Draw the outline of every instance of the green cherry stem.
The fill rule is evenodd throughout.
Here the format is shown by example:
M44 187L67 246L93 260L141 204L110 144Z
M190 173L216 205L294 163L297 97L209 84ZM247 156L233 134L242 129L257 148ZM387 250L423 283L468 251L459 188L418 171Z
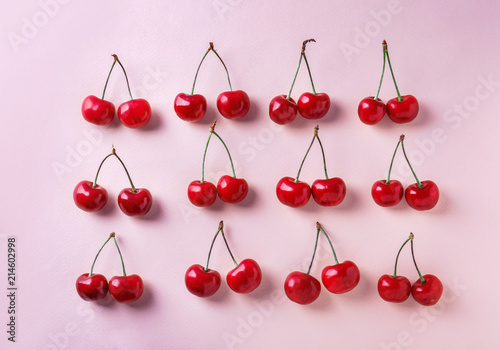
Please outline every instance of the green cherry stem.
M202 164L202 172L201 181L199 182L203 183L204 181L204 172L206 155L211 138L213 133L214 133L214 129L216 124L216 119L212 124L210 128L210 131L209 136L207 140L206 146L204 152Z
M398 97L398 101L402 101L402 98L397 85L390 60L387 45L387 43L384 39L383 44L383 50L384 54L387 58L387 62L389 66L394 83L397 93Z
M99 166L93 183L92 188L95 188L97 186L97 182L98 176L102 167L102 166L106 160L110 157L114 155L113 151L112 153L108 154L101 162ZM114 146L113 149L114 151Z
M105 94L109 80L110 76L117 61L117 57L118 56L114 55L114 60L110 70L107 77L105 85L103 91L101 100L102 99L104 99Z
M400 138L394 151L391 161L388 173L388 175L387 179L386 184L389 184L390 182L390 178L393 165L393 164L397 150L398 150L399 146L403 141L405 137L405 135L403 134L399 136L401 137Z
M291 87L287 96L286 99L289 100L300 69L300 66L303 58L305 59L311 81L312 87L314 94L316 94L313 83L312 78L307 60L305 56L305 50L307 43L311 41L315 42L315 40L313 39L308 39L303 42L300 56L299 61L297 68Z
M236 266L238 266L238 264L233 255L230 249L224 233L223 226L223 221L221 221L219 225L220 231L223 238L226 246L231 257Z
M205 59L208 54L213 48L213 46L211 45L210 46L206 52L205 53L201 61L200 62L196 72L192 87L191 94L192 96L194 93L194 91L197 78L199 71ZM213 43L209 43L211 44Z
M375 95L375 100L377 100L380 92L383 80L384 74L385 74L386 58L385 50L383 50L383 65L382 72L380 80L379 85L376 96ZM384 39L383 48L386 48L387 46L387 45Z
M401 252L403 248L408 242L408 241L412 240L413 236L413 234L410 234L409 238L405 241L399 250L396 258L394 272L393 277L396 278L397 276L397 269L398 259Z
M299 168L297 175L294 182L296 183L299 181L299 177L303 166L305 161L312 146L315 140L317 139L319 143L321 150L323 159L325 175L326 179L329 179L327 171L325 154L324 149L318 134L319 129L319 125L314 126L314 133L313 138L308 148Z
M309 39L303 42L302 51L301 53L305 61L309 76L312 88L313 94L315 95L317 94L315 89L312 76L308 62L305 52L306 44L309 42L317 42L313 39Z
M411 171L415 178L418 186L420 189L422 186L422 185L417 176L407 156L404 145L404 135L401 135L402 139L400 139L401 145L403 152L405 158L409 166Z
M227 146L221 137L214 131L213 130L213 134L220 140L224 147L229 157L230 162L233 175L234 178L236 178L236 176L233 161L231 155Z
M328 241L330 245L334 258L336 264L339 264L339 262L337 258L337 256L332 243L328 235L322 227L320 223L318 221L316 224L317 229L318 229L324 234Z
M224 62L220 56L214 48L213 44L211 41L210 44L211 49L217 57L218 57L222 64L226 72L227 77L230 90L231 92L232 90L233 92L228 70Z
M411 245L411 249L412 257L414 264L419 276L420 280L422 283L426 283L426 281L423 277L418 267L415 259L413 243L414 239L414 234L412 233L410 233Z
M122 266L123 272L123 276L127 276L125 268L124 261L122 255L122 254L118 245L115 235L113 233L113 236L114 242L118 251L120 258Z
M223 223L222 220L219 224L218 229L212 241L208 255L206 266L204 270L205 272L208 271L209 263L212 250L216 239L218 235L221 231L223 227Z
M115 148L113 147L112 151L112 155L113 155L119 160L123 167L126 173L128 178L131 185L131 186L133 193L135 193L137 192L135 187L133 183L130 175L124 163L121 159L117 154Z
M126 71L124 67L118 58L119 57L115 54L111 55L114 57L116 63L117 61L118 63L122 69L124 73L126 80L128 91L131 99L133 99L132 95L128 78Z
M90 277L94 274L93 273L94 266L98 257L100 253L104 247L109 241L109 240L115 236L115 234L113 231L105 242L101 247L96 255L96 256L91 267L90 272L88 277Z
M314 250L309 267L307 273L309 276L315 256L317 249L318 242L320 233L320 229L318 227L317 231L315 245Z

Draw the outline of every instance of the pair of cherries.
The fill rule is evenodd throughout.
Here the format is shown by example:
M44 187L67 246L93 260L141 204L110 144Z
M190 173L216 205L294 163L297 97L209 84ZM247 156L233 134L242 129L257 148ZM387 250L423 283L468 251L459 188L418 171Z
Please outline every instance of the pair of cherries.
M353 262L349 260L339 263L332 243L329 237L318 221L316 224L317 230L315 247L307 273L296 271L290 273L287 277L284 284L285 293L290 300L299 304L305 305L313 302L319 297L321 290L321 284L316 278L310 275L310 271L314 260L317 248L320 232L327 238L333 253L335 264L327 266L322 270L321 280L323 284L328 291L335 294L342 294L350 291L358 285L360 278L360 273L358 267Z
M189 267L185 274L185 284L189 292L198 297L208 297L213 295L219 290L221 283L221 275L215 270L209 269L210 256L216 239L220 232L231 257L236 267L227 273L226 280L228 285L234 292L242 294L250 293L260 285L262 278L262 273L260 267L256 261L252 259L245 259L238 264L233 255L230 249L223 230L223 221L221 221L217 231L212 241L205 268L199 264L195 264Z
M273 98L269 105L269 115L272 121L278 124L283 125L290 123L296 118L298 111L301 116L307 119L321 119L326 115L330 107L330 97L325 93L317 93L313 81L310 69L305 53L306 46L308 42L315 42L315 39L308 39L303 42L298 66L288 95L280 95ZM308 92L303 93L296 102L290 97L301 65L302 59L305 61L312 87L312 93Z
M413 209L421 211L434 208L439 199L439 187L431 180L420 181L414 171L405 152L404 143L405 135L401 135L392 158L388 174L387 180L379 180L372 185L371 193L374 200L377 204L383 207L391 207L397 205L401 200L404 192L406 201ZM417 182L409 186L404 190L400 181L390 179L391 171L396 153L400 144L402 148L404 156Z
M335 206L339 204L344 200L346 193L346 186L344 181L340 177L329 178L327 172L325 154L321 141L318 134L319 126L314 126L314 135L309 147L303 159L295 179L291 177L284 177L280 179L276 187L276 193L280 202L291 207L300 207L305 205L309 200L311 193L313 198L320 206ZM322 154L325 174L325 179L316 179L311 186L305 182L299 181L300 172L307 156L316 138L320 146Z
M393 275L386 274L380 277L377 287L379 294L383 300L390 302L399 303L403 302L408 299L410 294L420 304L426 306L431 306L436 304L439 300L443 292L443 286L440 280L435 276L431 274L422 275L419 270L415 260L413 244L414 236L412 232L408 239L404 242L399 251L396 258L395 266ZM397 265L399 256L403 248L409 241L411 242L411 250L413 262L418 273L419 278L412 286L407 277L397 275Z
M392 121L399 124L408 123L412 121L417 117L419 110L419 105L417 99L412 95L406 95L402 96L399 91L395 78L390 60L386 41L384 40L382 45L383 47L383 68L378 90L376 96L370 96L363 99L358 106L358 115L361 121L366 124L371 125L377 124L382 119L386 113ZM386 58L389 66L398 97L389 100L386 105L378 96L380 92L385 71Z
M248 113L250 106L250 100L246 92L239 90L232 90L232 86L227 68L223 60L214 48L213 42L210 42L210 46L203 57L197 69L193 84L192 89L190 94L183 93L179 93L174 100L174 109L179 118L185 121L195 122L200 120L205 115L207 108L207 102L205 96L198 94L194 94L195 85L200 68L209 52L212 51L220 60L226 72L230 90L220 93L217 99L217 108L221 115L228 119L239 119L243 117Z
M95 212L101 210L107 202L108 198L108 194L105 188L97 184L98 176L102 166L109 157L114 156L118 159L124 168L132 187L121 190L118 196L118 204L122 212L129 216L143 216L147 214L151 208L153 201L150 191L144 188L136 188L133 183L129 173L125 165L121 159L117 154L113 146L112 152L103 159L96 174L94 182L85 180L78 183L74 189L73 194L74 201L77 207L87 212Z
M98 252L91 267L90 273L85 273L78 277L76 283L76 288L77 292L82 299L86 301L99 301L106 297L108 291L113 299L121 303L130 303L139 299L143 293L143 281L141 277L135 274L127 276L122 255L115 237L115 233L113 231ZM110 279L108 284L106 277L101 274L94 274L93 272L96 261L101 251L112 238L113 238L121 260L123 271L123 276L115 276Z
M248 192L248 185L245 179L236 177L233 161L228 148L223 140L215 131L216 120L210 127L210 131L204 152L202 164L202 173L201 180L192 181L188 186L187 194L190 201L193 205L200 207L205 207L210 206L215 202L217 195L225 202L234 204L243 201ZM218 182L217 187L212 183L204 180L205 159L207 151L212 135L215 135L222 143L229 157L232 170L233 176L227 175L222 176Z
M122 124L130 128L139 128L145 126L149 121L151 117L151 107L147 100L141 98L133 99L127 75L125 70L117 55L113 54L114 61L108 75L101 98L99 98L94 95L87 96L82 103L81 111L85 120L96 125L106 125L112 122L115 115L115 106L110 101L104 100L105 93L110 76L116 63L118 62L124 73L126 80L129 94L131 99L121 104L118 108L118 117Z

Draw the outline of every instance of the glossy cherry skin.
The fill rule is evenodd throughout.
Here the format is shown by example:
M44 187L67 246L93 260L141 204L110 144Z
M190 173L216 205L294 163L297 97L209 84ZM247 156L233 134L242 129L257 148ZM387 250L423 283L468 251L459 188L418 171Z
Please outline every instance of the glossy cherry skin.
M304 305L309 304L313 302L319 297L321 289L321 285L319 281L311 275L298 271L294 271L288 275L285 281L284 286L285 292L287 296L291 301Z
M372 185L371 193L374 200L377 205L384 207L391 207L396 205L400 202L403 197L404 190L403 186L400 181L396 180L390 180L388 184L387 184L386 180L379 180Z
M128 101L121 104L118 108L118 116L121 122L126 126L130 128L139 128L144 126L150 121L151 115L151 107L149 103L144 99L133 99Z
M221 115L228 119L240 119L248 113L250 106L250 100L248 96L245 91L239 90L232 91L227 91L220 94L217 99L217 107Z
M380 98L375 99L374 96L370 96L361 100L358 106L358 115L360 120L364 123L368 125L375 125L383 118L387 111L386 106Z
M209 269L205 271L204 267L198 264L195 264L188 268L185 274L185 283L187 288L190 293L199 297L208 297L216 293L219 288L221 284L221 276L217 271Z
M110 123L113 119L115 114L115 106L110 102L99 98L93 95L90 95L85 98L82 104L81 111L83 116L85 120L91 123L98 125L106 125Z
M118 198L118 204L123 213L129 216L143 216L147 214L151 208L153 201L151 193L147 189L141 188L137 188L135 194L131 188L125 188L119 193Z
M176 113L182 120L191 122L195 122L201 119L205 115L207 108L207 101L203 95L196 94L190 95L183 93L179 93L176 97L174 101L174 109Z
M358 284L360 279L360 272L357 266L353 262L349 261L344 261L344 262L337 264L325 267L322 272L322 280L323 284L327 290L333 293L338 294L342 294L350 291L355 288Z
M443 286L440 280L436 276L428 274L423 276L423 277L426 282L422 283L420 279L415 282L411 288L411 293L414 299L419 303L425 306L431 306L436 304L439 300L442 295L443 291Z
M278 183L276 189L276 193L278 198L280 202L288 206L293 207L300 207L306 205L311 195L311 190L310 186L306 183L301 181L295 182L294 178L288 177L283 177Z
M269 115L272 121L280 125L284 125L290 123L296 118L297 114L297 105L293 99L291 98L287 100L285 95L279 95L272 99L269 106Z
M417 183L411 185L406 188L405 193L405 197L407 202L412 208L420 211L427 210L434 208L437 203L439 199L439 190L436 184L433 181L427 180L421 182L422 187L419 187Z
M144 288L143 281L141 277L135 274L131 275L123 276L115 276L110 279L109 284L109 291L113 299L121 303L130 303L135 301L139 299L143 293Z
M80 181L76 186L73 192L73 197L74 201L78 208L88 212L93 212L101 210L107 202L108 196L106 189L98 185L93 189L93 182L89 181Z
M107 295L108 291L108 284L107 280L103 275L99 274L93 274L90 278L88 273L85 273L78 277L76 284L76 289L79 295L83 300L90 301L97 301L103 299Z
M341 178L335 177L336 178L323 179L319 179L314 181L311 187L312 195L313 199L320 205L325 206L335 206L339 204L344 200L346 193L346 187L345 183Z
M260 285L262 278L262 273L260 267L256 261L252 259L245 259L235 268L227 273L226 279L228 286L235 292L244 294L249 293L254 290Z
M238 203L242 201L246 196L248 192L248 185L246 180L238 178L233 177L228 175L224 175L219 179L217 186L217 192L220 198L224 201L228 203Z
M383 300L390 302L399 303L403 302L409 298L411 287L410 281L406 277L402 276L398 276L395 278L391 275L386 274L380 277L377 288L380 296Z
M419 111L419 105L417 100L414 96L410 95L406 95L402 97L402 101L398 101L397 97L392 99L387 102L387 113L390 119L396 123L400 124L412 122L417 116Z
M329 96L325 93L320 93L314 94L309 92L305 92L298 98L297 105L298 111L300 115L307 119L320 119L324 117L327 113L330 107L330 100Z
M191 182L188 187L187 194L188 192L188 197L191 203L196 206L201 207L206 207L212 205L215 201L217 197L217 190L214 184L206 181L202 182L197 180Z

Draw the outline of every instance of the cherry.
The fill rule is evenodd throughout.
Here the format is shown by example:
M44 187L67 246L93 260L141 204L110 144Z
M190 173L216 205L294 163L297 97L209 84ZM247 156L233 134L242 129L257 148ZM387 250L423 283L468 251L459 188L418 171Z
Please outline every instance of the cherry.
M220 179L217 185L217 192L220 198L224 201L228 203L238 203L242 201L246 196L248 192L248 185L246 181L247 180L235 178L228 175L223 175Z
M280 95L273 98L270 103L269 108L269 114L272 121L280 125L285 125L293 121L296 117L298 108L296 102L292 98L285 95Z
M288 298L292 301L299 304L304 305L309 304L313 302L319 297L321 290L321 285L319 281L314 277L308 274L298 271L294 271L289 274L286 279L284 285L285 292Z
M360 120L364 123L368 125L374 125L378 123L382 119L386 113L386 106L380 98L376 98L372 96L370 96L361 100L358 106L358 115Z
M243 117L248 113L250 106L250 101L248 96L245 91L239 90L233 91L227 91L220 94L217 99L217 107L222 116L228 119L239 119Z
M323 206L335 206L339 204L344 200L346 193L346 186L344 181L338 177L333 178L325 179L319 179L314 181L311 187L313 199L319 204Z
M142 188L133 189L131 188L126 188L121 190L118 196L118 202L119 206L123 213L129 216L143 216L148 213L152 205L153 201L152 196L149 190Z
M185 277L185 283L187 288L189 292L199 297L208 297L216 293L220 287L221 283L221 276L217 271L209 269L204 269L200 264L195 264L190 267L186 272Z
M174 101L174 109L176 113L182 120L191 122L195 122L201 119L205 115L207 107L207 102L204 96L199 94L193 94L189 95L184 93L179 93L176 97Z
M311 195L311 190L310 186L306 183L301 181L295 180L291 177L284 177L280 179L276 187L276 193L278 198L280 202L286 205L294 208L304 206L308 201Z
M297 107L299 112L301 116L307 119L320 119L324 117L327 113L330 107L330 100L329 96L325 93L314 93L304 92L299 98L297 102Z
M260 285L262 278L262 273L260 267L256 261L252 259L245 259L238 264L237 267L230 271L228 273L226 277L227 283L231 289L235 292L240 293L249 293L254 290Z
M188 191L187 191L190 202L196 206L202 207L206 207L212 205L215 201L217 197L217 190L214 184L210 182L206 181L200 182L202 181L195 180L190 183L188 187Z
M73 192L73 197L74 201L78 208L88 212L93 212L101 210L107 202L108 196L106 189L90 181L80 181L76 186Z
M425 306L431 306L436 304L439 300L443 292L443 286L440 280L435 276L430 274L422 275L424 282L420 279L415 282L411 288L411 293L414 299L419 303Z

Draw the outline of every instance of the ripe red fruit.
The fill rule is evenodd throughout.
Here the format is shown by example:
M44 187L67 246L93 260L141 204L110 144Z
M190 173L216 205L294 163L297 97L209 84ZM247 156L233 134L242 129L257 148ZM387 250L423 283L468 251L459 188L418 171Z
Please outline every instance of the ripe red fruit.
M217 190L214 184L207 181L202 182L197 180L190 182L187 192L190 202L196 206L201 207L206 207L212 205L215 201L217 197Z
M296 303L303 305L309 304L315 301L319 297L321 290L321 285L319 281L311 275L298 271L294 271L288 275L285 281L284 285L284 289L287 296L290 300Z
M147 189L141 188L134 189L130 188L125 188L119 193L118 198L118 204L123 213L129 216L144 216L150 211L153 201L151 193Z
M334 265L327 266L323 269L322 274L322 280L323 284L327 290L333 293L338 294L342 294L352 290L358 285L360 278L360 273L358 267L352 262L348 260Z
M323 206L335 206L339 204L344 200L346 193L346 187L345 183L341 178L335 177L336 178L323 179L319 179L314 181L311 187L312 195L313 199L319 204Z
M82 104L81 111L83 116L85 120L91 123L98 125L106 125L110 123L113 119L116 111L114 105L110 102L99 98L93 95L90 95L85 98Z
M221 115L228 119L239 119L243 117L248 113L250 106L250 100L248 96L245 91L239 90L233 91L227 91L220 94L217 99L217 108Z
M404 276L399 276L395 277L387 274L380 277L379 281L377 286L380 297L384 300L390 302L399 303L403 302L409 298L411 287L410 281Z
M307 119L320 119L324 117L327 113L330 107L330 100L329 96L325 93L316 93L304 92L299 98L297 102L297 107L299 112L301 116Z
M184 93L179 93L176 97L174 103L174 109L176 113L182 120L191 122L195 122L201 119L205 115L207 108L207 102L204 96L199 94L193 94L189 95Z
M375 99L375 96L370 96L361 100L358 106L358 115L360 120L364 123L368 125L374 125L378 123L382 119L386 113L386 106L380 98Z
M286 95L279 95L272 99L269 105L269 115L272 121L280 125L285 125L291 122L296 118L298 109L296 102L291 98L287 99Z
M405 191L405 197L408 204L414 209L421 211L425 210L429 210L435 207L439 199L439 190L437 185L432 181L428 180L426 181L422 181L420 186L416 183L409 186L407 188Z
M245 259L238 264L237 267L228 272L226 278L228 286L235 292L244 294L249 293L256 289L260 285L262 278L262 273L260 267L256 261L252 259Z
M306 183L301 181L296 182L293 178L289 177L283 177L278 183L276 187L276 193L278 198L280 202L288 206L293 207L300 207L306 205L311 195L311 190L310 186Z
M138 98L140 99L132 99L128 101L121 104L118 108L118 117L122 124L130 128L139 128L145 126L150 121L151 117L151 107L149 103L144 99Z
M406 96L401 96L401 100L397 97L389 100L387 103L387 113L390 119L396 123L400 124L412 122L417 116L419 111L419 105L417 100L414 96L410 95L404 95Z
M85 273L78 277L76 282L76 286L77 292L82 299L88 301L97 301L103 299L107 295L108 291L108 284L107 280L103 275L99 274L94 274L90 277L88 273Z
M426 282L422 282L420 278L415 282L411 288L411 293L414 299L419 303L425 306L431 306L436 304L439 300L442 295L443 291L443 286L440 280L436 276L429 274L427 274L422 276L425 281Z
M135 301L139 299L143 293L144 288L143 281L141 277L135 274L131 275L123 276L115 276L110 279L109 284L109 292L113 299L121 303L130 303Z
M228 175L224 175L219 179L217 186L217 192L219 196L224 202L231 203L238 203L242 201L246 196L248 192L248 185L246 180L232 177Z
M404 191L403 186L400 181L396 180L390 180L388 184L386 180L379 180L373 184L371 191L372 196L375 202L379 205L383 207L391 207L397 205L401 200L403 196Z
M217 271L209 269L205 270L201 265L195 264L188 268L185 274L185 283L187 288L190 293L199 297L208 297L216 293L220 286L221 282L221 276Z
M91 181L80 181L75 187L73 193L73 197L74 201L78 208L88 212L95 212L101 210L107 202L108 196L106 189L96 184L95 188Z

